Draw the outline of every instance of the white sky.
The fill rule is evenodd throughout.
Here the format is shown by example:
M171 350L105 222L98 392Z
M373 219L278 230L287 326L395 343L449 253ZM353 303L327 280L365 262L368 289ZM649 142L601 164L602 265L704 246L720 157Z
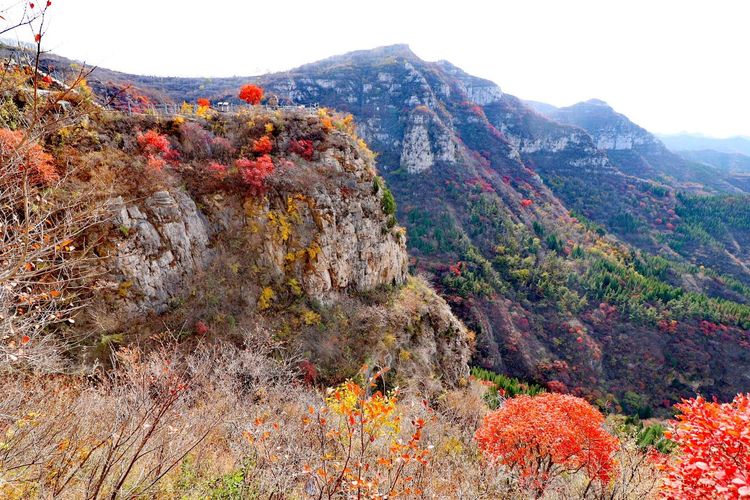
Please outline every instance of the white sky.
M670 133L685 131L719 136L750 135L750 70L748 66L750 1L744 0L520 0L514 1L444 0L280 0L256 1L202 0L52 0L51 26L44 44L57 53L111 69L154 75L212 76L250 75L290 68L338 53L396 43L408 43L417 55L427 60L447 59L472 74L491 79L511 94L560 106L598 97L652 132Z

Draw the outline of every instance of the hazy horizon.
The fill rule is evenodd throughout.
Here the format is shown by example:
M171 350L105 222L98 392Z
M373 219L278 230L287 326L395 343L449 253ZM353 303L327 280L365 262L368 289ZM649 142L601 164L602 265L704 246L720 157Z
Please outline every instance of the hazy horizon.
M311 3L283 0L264 10L248 3L191 1L172 4L132 0L125 8L119 5L105 6L93 0L62 0L53 3L45 47L60 55L126 73L194 77L247 76L285 70L346 52L405 42L423 60L447 60L471 74L494 81L506 92L527 99L564 107L596 97L650 131L660 134L701 134L712 138L750 137L750 101L744 97L750 82L749 71L737 61L740 48L748 45L750 35L744 25L750 11L750 5L737 1L722 1L709 5L694 1L621 1L604 3L588 0L561 3L550 0L487 5L476 0L463 1L460 8L449 2L379 2L375 8L355 8L341 0ZM31 36L24 31L18 37L27 41Z

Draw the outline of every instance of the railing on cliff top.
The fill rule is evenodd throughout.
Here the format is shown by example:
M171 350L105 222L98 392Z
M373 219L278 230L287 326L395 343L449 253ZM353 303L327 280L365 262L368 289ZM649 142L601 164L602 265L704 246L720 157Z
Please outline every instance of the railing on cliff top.
M137 105L129 103L120 105L109 104L108 108L112 109L132 115L150 115L165 116L188 115L195 115L199 109L198 105L182 104L164 103L143 105L139 104ZM244 110L257 109L259 108L269 110L306 110L316 113L320 109L318 103L307 105L258 105L254 106L243 104L242 105L230 103L221 102L214 105L210 106L210 110L228 114L236 114Z

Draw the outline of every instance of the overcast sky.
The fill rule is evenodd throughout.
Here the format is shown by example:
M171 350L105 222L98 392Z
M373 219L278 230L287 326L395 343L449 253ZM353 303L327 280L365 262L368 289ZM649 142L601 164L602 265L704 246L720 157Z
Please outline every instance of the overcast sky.
M335 54L396 43L408 43L416 54L426 60L446 59L475 75L493 80L504 90L517 96L562 106L598 97L651 131L669 133L687 131L721 137L750 134L750 71L748 67L750 1L742 0L598 0L500 1L484 0L432 1L412 0L297 0L242 1L136 0L53 0L45 46L61 54L104 67L130 72L157 75L208 76L250 75L290 68Z

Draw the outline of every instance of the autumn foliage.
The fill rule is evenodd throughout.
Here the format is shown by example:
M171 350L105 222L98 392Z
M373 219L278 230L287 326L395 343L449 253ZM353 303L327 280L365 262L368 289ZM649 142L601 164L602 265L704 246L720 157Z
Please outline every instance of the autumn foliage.
M5 164L10 161L17 158L20 160L20 171L28 173L31 183L44 185L54 181L59 177L52 162L53 160L52 156L45 152L40 145L33 143L27 142L25 135L22 131L14 131L7 129L0 129L0 160Z
M501 408L488 414L475 435L480 450L489 458L518 471L524 484L538 493L542 492L550 480L567 473L582 471L591 479L606 482L613 476L615 466L612 456L618 447L618 440L603 429L604 418L600 412L584 400L573 396L553 393L547 393L531 397L523 395L507 400Z
M259 104L263 96L263 89L255 85L248 84L242 87L239 94L239 98L244 101L251 105L255 105Z
M314 149L312 141L305 139L300 139L298 140L292 140L290 144L290 151L296 154L309 161L313 159Z
M236 161L236 165L242 180L249 188L257 193L265 192L265 179L274 172L274 165L272 159L269 155L265 154L254 161L246 158L241 158Z
M309 415L302 419L306 430L319 439L315 453L319 462L305 465L304 471L309 474L309 485L319 498L385 498L423 495L425 486L422 472L429 464L430 450L422 444L425 421L419 418L412 421L407 437L401 438L404 427L395 395L387 395L374 389L382 373L378 372L363 385L350 381L330 390L326 400L326 406L319 410L309 407Z
M271 153L273 148L273 144L271 140L268 136L265 135L258 139L254 141L252 148L253 152L257 153L262 155Z
M678 449L675 458L666 464L663 494L665 498L676 499L709 498L727 498L750 497L750 394L739 394L731 403L710 402L701 397L684 401L675 407L681 412L676 419L673 432L664 435L677 443Z
M207 108L211 105L209 100L205 98L198 98L197 101L198 106L203 108Z
M168 138L154 130L148 130L147 132L138 134L136 138L139 146L141 150L147 159L147 165L154 170L161 170L167 163L176 161L178 157L178 152L172 149Z

